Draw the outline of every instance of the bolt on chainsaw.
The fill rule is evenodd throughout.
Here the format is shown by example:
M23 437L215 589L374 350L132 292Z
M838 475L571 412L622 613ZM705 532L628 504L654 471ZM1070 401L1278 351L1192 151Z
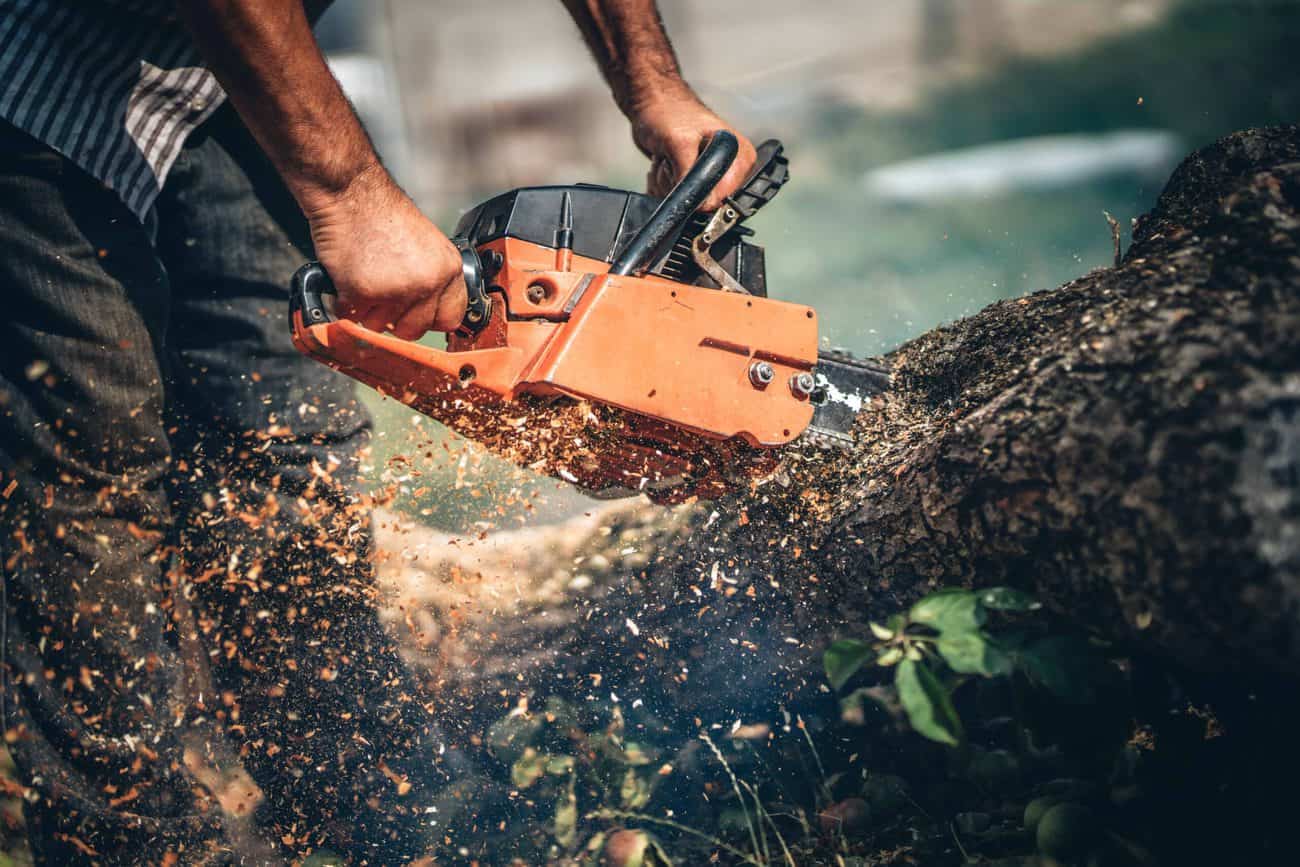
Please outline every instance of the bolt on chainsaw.
M640 193L587 184L520 188L494 197L464 214L452 238L461 253L469 303L462 323L441 348L375 331L332 314L333 284L319 263L307 263L293 276L288 317L298 350L394 398L515 463L564 480L600 497L644 493L661 504L716 497L772 473L781 448L801 438L840 448L851 443L856 410L888 384L885 370L841 352L819 352L817 314L813 308L768 297L764 251L744 222L774 197L789 178L788 162L778 141L764 142L750 177L711 214L697 211L735 159L739 143L730 132L718 131L677 186L663 200Z

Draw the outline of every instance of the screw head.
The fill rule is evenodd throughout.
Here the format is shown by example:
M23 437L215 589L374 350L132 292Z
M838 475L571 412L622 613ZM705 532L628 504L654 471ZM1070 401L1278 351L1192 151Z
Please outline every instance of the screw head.
M808 372L804 372L793 375L789 382L790 390L795 397L802 400L810 397L816 388L816 381L814 376Z
M775 378L775 371L769 362L757 361L751 364L749 368L749 378L752 385L756 388L764 388L770 384Z
M529 302L533 304L540 304L546 299L547 295L546 287L540 284L534 283L527 287L526 293L526 297Z

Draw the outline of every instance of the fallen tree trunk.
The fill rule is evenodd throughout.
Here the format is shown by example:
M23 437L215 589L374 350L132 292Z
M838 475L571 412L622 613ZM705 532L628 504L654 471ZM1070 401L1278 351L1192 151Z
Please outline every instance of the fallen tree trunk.
M388 528L380 546L397 551L383 570L412 632L424 635L419 655L444 695L480 705L485 694L507 704L528 693L610 693L668 712L717 718L818 687L818 649L833 636L855 633L939 584L1013 584L1108 638L1150 650L1190 669L1210 673L1256 668L1300 676L1300 127L1237 133L1191 156L1174 174L1154 211L1139 221L1123 264L1091 273L1058 289L995 304L980 313L922 336L882 359L892 369L892 389L860 413L857 448L841 456L791 450L779 479L727 501L671 511L640 505L614 507L556 532L446 548L444 539Z
M860 442L835 498L823 553L838 574L863 574L895 586L940 583L1009 583L1032 591L1046 602L1110 638L1129 640L1205 672L1254 665L1300 675L1300 162L1300 130L1292 128L1235 135L1190 157L1175 173L1153 212L1140 221L1122 266L1092 273L1057 290L998 304L961 323L931 332L893 354L894 386L889 400L861 420Z

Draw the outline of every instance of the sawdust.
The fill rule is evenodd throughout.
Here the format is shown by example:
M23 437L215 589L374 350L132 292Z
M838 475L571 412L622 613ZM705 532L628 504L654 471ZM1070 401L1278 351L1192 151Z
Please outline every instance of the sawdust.
M430 394L380 387L381 392L436 420L505 461L539 474L553 477L592 493L621 495L641 493L660 504L677 504L696 498L713 499L772 472L777 458L768 450L752 448L740 441L722 442L664 422L608 406L560 396L547 400L525 395L505 403L469 382L440 394Z

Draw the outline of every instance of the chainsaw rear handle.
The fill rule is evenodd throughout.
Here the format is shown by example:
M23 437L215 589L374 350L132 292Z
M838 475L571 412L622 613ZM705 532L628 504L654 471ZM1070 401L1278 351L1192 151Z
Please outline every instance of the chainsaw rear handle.
M337 289L323 266L317 261L305 263L294 275L291 282L289 305L289 323L291 331L295 328L295 313L301 312L301 320L304 327L335 321L335 317L325 301L325 296L337 296ZM465 239L453 239L461 255L464 280L468 295L466 313L458 331L470 335L476 334L487 324L491 311L491 300L487 293L481 260L472 246Z
M666 239L677 234L722 179L736 158L739 148L736 136L727 130L718 130L687 173L657 207L647 222L618 254L611 265L609 273L626 276L636 274L649 266L656 252Z

